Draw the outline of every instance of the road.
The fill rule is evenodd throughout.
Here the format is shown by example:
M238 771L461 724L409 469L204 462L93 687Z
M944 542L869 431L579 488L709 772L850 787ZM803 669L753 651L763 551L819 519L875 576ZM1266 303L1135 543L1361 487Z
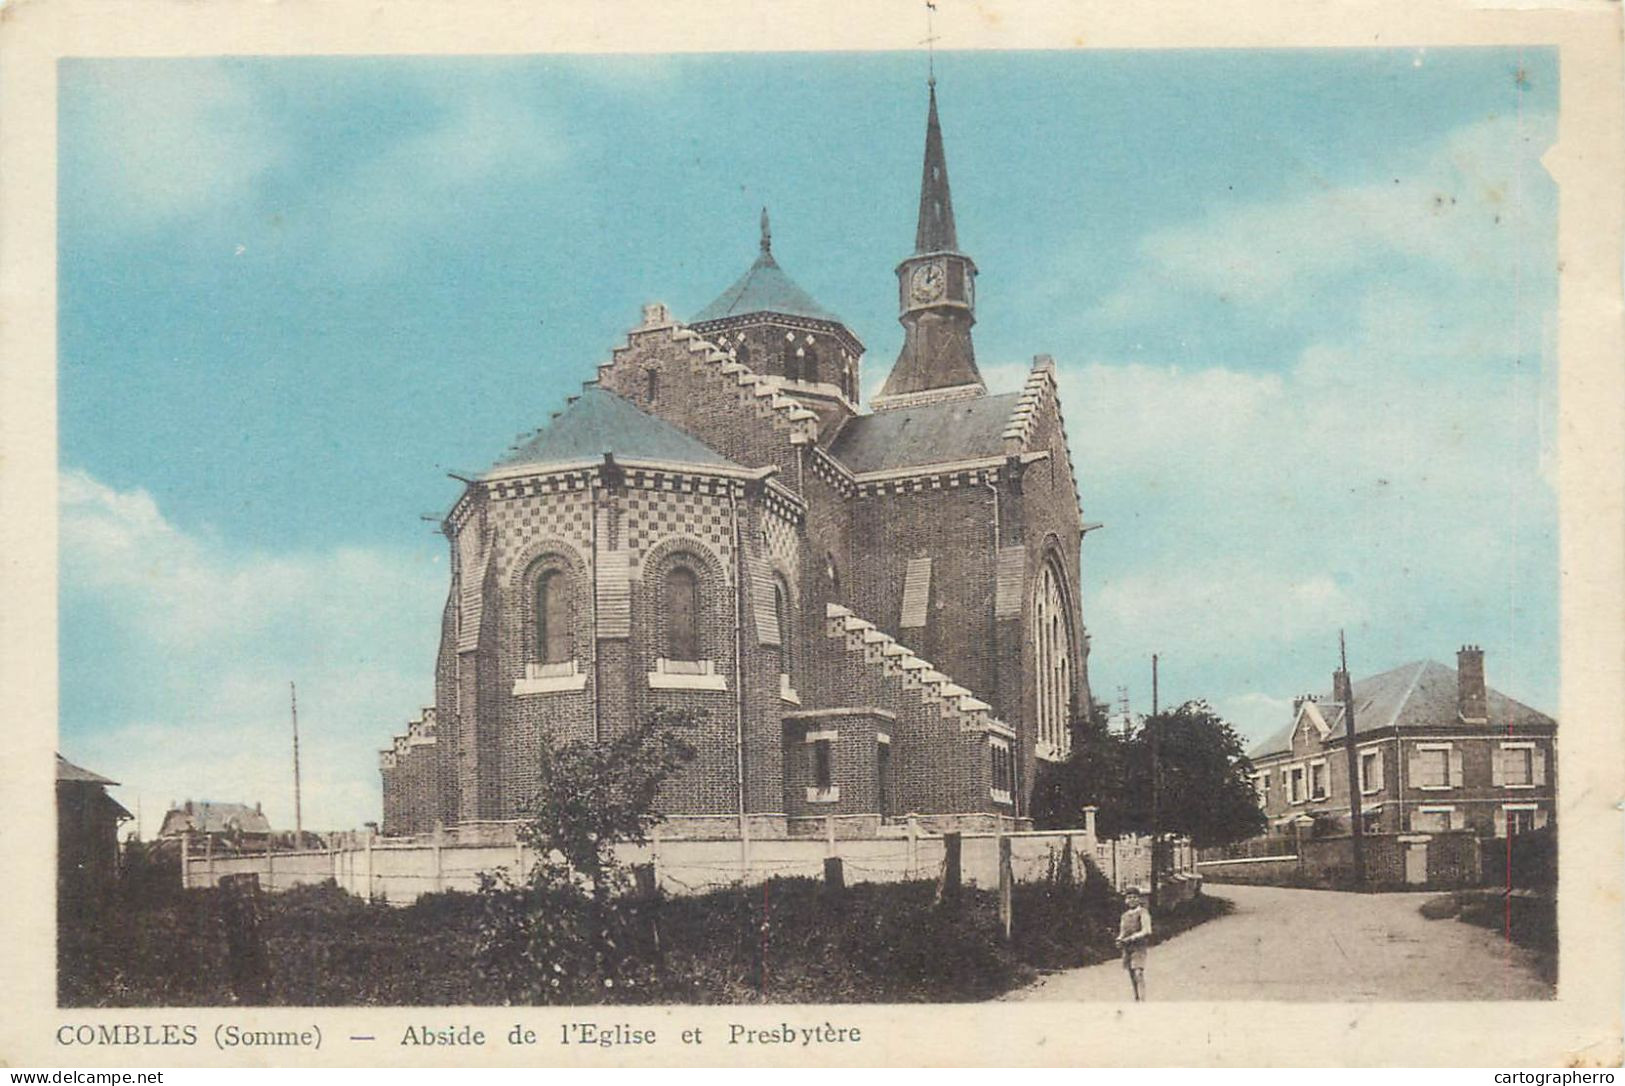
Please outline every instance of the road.
M1155 1001L1265 1000L1323 1002L1437 1000L1550 999L1553 993L1536 975L1535 954L1507 943L1497 933L1452 919L1426 920L1417 909L1431 894L1360 894L1256 886L1214 885L1204 892L1235 902L1232 914L1210 921L1151 949L1147 971L1148 996ZM1118 961L1047 975L1033 985L1005 996L1006 1000L1125 1001L1132 998L1128 978Z

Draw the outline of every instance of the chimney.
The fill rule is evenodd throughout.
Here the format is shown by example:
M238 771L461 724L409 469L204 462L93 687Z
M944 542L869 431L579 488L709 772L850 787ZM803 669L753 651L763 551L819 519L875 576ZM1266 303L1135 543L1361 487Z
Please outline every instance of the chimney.
M1458 710L1462 721L1470 723L1488 723L1487 692L1484 669L1483 650L1475 645L1465 645L1457 653L1458 691Z
M255 807L255 814L262 814L261 802L256 800Z

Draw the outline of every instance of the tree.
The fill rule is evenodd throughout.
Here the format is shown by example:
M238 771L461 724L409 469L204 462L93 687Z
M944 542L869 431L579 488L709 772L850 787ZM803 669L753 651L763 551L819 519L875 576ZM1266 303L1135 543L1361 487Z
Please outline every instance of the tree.
M1128 743L1128 794L1124 820L1139 832L1149 832L1151 824L1151 727L1160 727L1161 782L1158 824L1162 832L1188 836L1198 848L1226 844L1262 833L1267 824L1251 781L1253 767L1234 728L1202 700L1194 700L1145 721Z
M694 757L695 751L685 735L697 722L690 714L659 708L641 724L606 742L576 741L550 747L543 758L541 789L528 806L519 837L538 857L519 882L505 872L481 876L480 894L484 904L476 955L480 974L508 1002L592 1002L604 998L613 989L647 987L659 964L650 902L636 896L631 870L616 856L618 844L642 844L659 816L654 807L660 786Z
M1074 712L1070 756L1059 764L1041 765L1030 809L1036 826L1044 829L1079 826L1082 806L1098 806L1097 830L1102 837L1151 831L1151 725L1160 725L1162 780L1158 824L1162 832L1188 836L1200 848L1255 836L1267 826L1251 783L1252 766L1234 729L1202 701L1191 701L1171 711L1143 719L1128 737L1110 729L1107 706L1096 701L1087 717Z

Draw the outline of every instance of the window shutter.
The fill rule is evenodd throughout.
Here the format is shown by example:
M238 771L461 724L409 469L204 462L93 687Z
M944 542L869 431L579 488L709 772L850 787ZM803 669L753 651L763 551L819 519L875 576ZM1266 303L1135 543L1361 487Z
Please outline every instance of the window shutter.
M908 560L906 568L900 627L905 628L920 628L927 624L931 574L931 558L926 557Z
M1546 782L1546 754L1544 750L1538 747L1531 752L1532 783L1543 786Z
M1548 822L1548 812L1543 807L1537 807L1533 814L1533 826L1537 829L1544 828Z
M1497 811L1494 820L1494 836L1501 838L1508 836L1508 822L1513 817L1512 812L1502 808Z
M1372 765L1373 770L1369 784L1373 789L1380 792L1383 788L1384 757L1380 751L1373 760Z
M1025 547L1020 545L1000 547L997 563L995 613L997 619L1019 618L1021 614L1025 571Z
M1413 748L1409 754L1408 777L1412 788L1419 787L1423 779L1423 772L1421 752Z
M749 559L752 609L759 643L765 645L779 645L781 641L775 604L775 587L771 571L766 560L759 557Z
M1506 753L1505 748L1492 748L1491 753L1492 785L1498 787L1504 786L1504 764Z
M618 550L599 554L597 561L595 607L598 639L629 638L631 625L631 594L628 550Z
M1450 775L1449 786L1453 788L1459 788L1463 786L1464 777L1463 772L1463 752L1458 748L1452 748L1449 753L1449 771Z

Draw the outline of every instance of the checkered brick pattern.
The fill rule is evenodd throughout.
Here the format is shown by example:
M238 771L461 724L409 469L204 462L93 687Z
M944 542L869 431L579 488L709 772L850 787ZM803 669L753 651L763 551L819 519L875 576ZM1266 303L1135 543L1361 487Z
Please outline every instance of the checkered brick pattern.
M513 572L513 563L523 557L532 543L540 539L563 539L577 545L583 554L590 552L592 533L592 500L590 492L578 490L536 495L493 503L492 516L498 528L496 546L499 576L506 578Z
M791 583L799 583L800 576L798 535L796 527L775 515L769 514L762 517L766 538L766 549L769 556L784 563L784 567L789 571Z
M623 527L625 545L640 568L643 558L650 549L671 536L691 537L706 543L721 559L726 570L732 571L732 527L727 498L699 494L632 489L626 494Z

